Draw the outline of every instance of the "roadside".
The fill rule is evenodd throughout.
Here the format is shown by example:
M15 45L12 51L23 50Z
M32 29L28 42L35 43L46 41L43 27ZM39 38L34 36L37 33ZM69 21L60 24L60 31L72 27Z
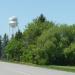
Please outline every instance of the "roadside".
M75 66L64 66L52 65L39 65L30 63L18 62L17 61L13 62L9 61L10 62L7 61L3 61L5 62L17 64L26 65L30 66L43 68L50 69L63 71L70 72L75 72ZM2 60L1 62L3 62Z
M34 66L26 65L14 63L2 62L0 62L0 75L75 75L75 73L63 71L52 69L44 68L36 66L37 67Z

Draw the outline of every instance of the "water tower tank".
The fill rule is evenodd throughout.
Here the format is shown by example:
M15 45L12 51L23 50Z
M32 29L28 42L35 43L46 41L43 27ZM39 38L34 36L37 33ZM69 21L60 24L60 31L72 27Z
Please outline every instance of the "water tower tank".
M9 18L9 26L13 28L16 28L14 27L18 26L18 22L17 17L13 16Z

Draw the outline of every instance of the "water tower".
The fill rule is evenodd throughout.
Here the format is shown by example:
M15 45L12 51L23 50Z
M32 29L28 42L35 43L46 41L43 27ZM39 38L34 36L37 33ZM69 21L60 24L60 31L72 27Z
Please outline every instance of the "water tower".
M15 28L18 28L18 20L16 16L13 16L9 18L9 33L10 31L10 27L12 30L12 34L13 36L15 32Z

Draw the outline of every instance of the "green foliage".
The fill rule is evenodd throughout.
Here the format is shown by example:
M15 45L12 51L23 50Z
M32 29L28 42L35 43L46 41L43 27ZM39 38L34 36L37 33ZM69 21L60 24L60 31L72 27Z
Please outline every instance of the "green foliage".
M17 33L16 31L15 39L18 40L22 38L22 33L19 29Z
M2 52L2 37L0 35L0 58L1 60Z
M43 22L45 22L46 19L43 14L41 14L38 19L38 21Z
M71 43L71 45L69 47L64 49L64 52L66 60L67 63L66 64L68 63L70 65L74 65L75 63L75 43Z
M6 57L5 54L5 48L7 45L9 41L8 37L9 36L5 33L3 37L2 46L2 59Z
M55 23L47 21L45 17L41 14L38 18L34 19L33 22L29 23L27 27L25 29L23 33L19 30L15 35L15 37L11 38L9 42L7 43L9 44L3 43L7 45L5 45L5 49L4 52L5 50L6 59L9 60L18 61L31 63L43 65L51 65L49 64L56 65L75 65L75 25L64 25L66 24L62 25L56 25Z
M5 49L6 49L5 52L7 56L7 59L11 59L15 61L20 61L20 57L22 53L21 47L22 49L22 44L21 40L19 41L18 41L14 39L12 40L8 43L8 44Z

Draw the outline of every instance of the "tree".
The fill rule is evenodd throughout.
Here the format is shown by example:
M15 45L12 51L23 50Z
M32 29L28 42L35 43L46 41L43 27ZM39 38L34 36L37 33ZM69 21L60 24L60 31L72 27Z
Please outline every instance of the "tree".
M42 13L38 18L38 21L43 22L47 21L46 20L46 19Z
M22 33L19 29L17 33L16 31L15 39L17 40L20 40L22 37Z
M23 46L22 41L20 39L19 41L15 39L14 39L12 40L8 43L8 44L5 49L5 52L7 59L15 61L20 61L20 58L22 54L22 49L21 49Z
M65 61L66 64L71 65L75 65L75 43L71 43L69 47L64 49Z
M12 59L14 61L19 61L31 63L43 65L52 65L50 64L55 65L75 65L75 25L72 25L70 26L66 24L60 25L60 24L58 25L53 22L49 21L48 22L42 13L41 15L30 23L28 24L27 29L26 27L23 33L19 30L15 35L12 40L11 38L10 40L6 46L5 48L5 52L7 57L7 59L11 60ZM1 43L0 46L1 48Z
M8 40L8 35L5 33L3 37L2 46L2 59L5 58L5 52L4 54L5 48L7 46L9 39Z
M2 39L0 35L0 60L2 56Z

